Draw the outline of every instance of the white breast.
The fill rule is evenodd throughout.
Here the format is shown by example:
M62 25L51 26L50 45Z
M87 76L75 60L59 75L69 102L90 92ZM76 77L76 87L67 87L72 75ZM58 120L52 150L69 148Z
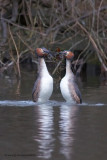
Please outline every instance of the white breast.
M41 74L40 87L39 97L38 98L38 102L44 103L44 102L48 101L51 95L52 95L53 87L53 79L50 75L47 68L44 58L42 58L40 59L41 71L40 70Z
M66 76L63 78L62 79L60 83L60 89L63 97L66 101L71 103L75 103L75 102L72 97L70 93L68 82L68 77Z
M48 74L44 74L41 78L40 91L39 97L38 98L38 102L43 102L41 103L48 101L48 100L52 94L53 90L53 78Z

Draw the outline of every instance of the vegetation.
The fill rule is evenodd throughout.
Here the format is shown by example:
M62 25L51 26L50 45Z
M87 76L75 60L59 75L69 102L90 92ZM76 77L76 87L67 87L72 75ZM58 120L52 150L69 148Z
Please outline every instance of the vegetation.
M65 49L69 49L75 52L75 51L79 50L79 54L77 58L76 65L82 57L82 61L81 65L86 62L91 55L96 55L103 69L107 72L107 1L105 0L50 0L0 0L1 23L1 27L0 32L3 34L0 38L1 41L0 46L0 71L2 72L7 69L14 64L17 75L18 74L19 78L21 76L20 69L20 64L23 59L30 56L33 60L35 48L43 46L51 50L55 51L58 46L61 50Z

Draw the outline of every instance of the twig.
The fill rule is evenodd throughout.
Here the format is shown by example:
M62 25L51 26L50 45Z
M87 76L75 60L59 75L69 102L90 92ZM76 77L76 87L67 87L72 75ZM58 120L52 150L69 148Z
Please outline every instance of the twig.
M62 59L61 62L60 60L52 73L53 76L62 62Z
M0 73L6 70L13 65L14 65L14 62L13 61L9 63L4 65L4 66L0 68Z
M9 32L14 45L16 50L17 56L16 66L17 66L18 73L19 79L21 76L20 67L19 62L19 58L20 58L18 49L16 45L15 41L11 32L10 27L9 28Z
M97 45L91 35L92 34L88 34L90 33L78 22L77 23L81 28L88 36L96 51L96 53L98 57L100 62L103 66L105 70L106 71L107 71L107 67L104 63L100 55L101 53L102 52L98 49Z
M34 52L32 48L21 38L21 36L17 33L18 38L23 42L26 47L27 45L27 48L32 52L30 53L34 54Z

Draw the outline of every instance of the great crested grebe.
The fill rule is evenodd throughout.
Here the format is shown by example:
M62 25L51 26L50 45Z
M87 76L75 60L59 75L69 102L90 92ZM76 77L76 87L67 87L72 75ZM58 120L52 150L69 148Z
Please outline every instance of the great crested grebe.
M64 77L62 79L60 83L60 89L63 97L67 102L74 103L82 103L81 95L80 91L76 82L76 79L71 69L71 61L74 56L74 54L70 51L65 50L65 51L60 52L62 55L63 53L66 58L66 73Z
M38 66L39 68L38 73L38 77L34 85L34 87L32 93L32 97L34 102L39 102L43 103L47 101L48 101L48 100L52 94L53 88L53 79L49 73L44 59L44 55L45 57L50 51L45 48L38 48L37 47L36 52L38 56L39 63Z

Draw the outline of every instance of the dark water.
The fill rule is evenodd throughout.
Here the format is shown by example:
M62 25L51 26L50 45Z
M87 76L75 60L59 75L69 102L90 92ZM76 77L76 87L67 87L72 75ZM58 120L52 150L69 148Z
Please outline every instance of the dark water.
M107 84L100 81L99 77L94 76L90 76L85 79L79 79L79 85L82 93L83 101L83 105L74 105L66 104L63 99L60 93L58 82L54 84L54 92L49 102L45 104L38 105L32 102L31 96L32 88L35 78L35 72L23 72L21 81L17 81L17 80L14 76L2 75L0 78L0 155L3 160L13 160L11 159L20 160L43 160L47 159L52 160L107 160Z

